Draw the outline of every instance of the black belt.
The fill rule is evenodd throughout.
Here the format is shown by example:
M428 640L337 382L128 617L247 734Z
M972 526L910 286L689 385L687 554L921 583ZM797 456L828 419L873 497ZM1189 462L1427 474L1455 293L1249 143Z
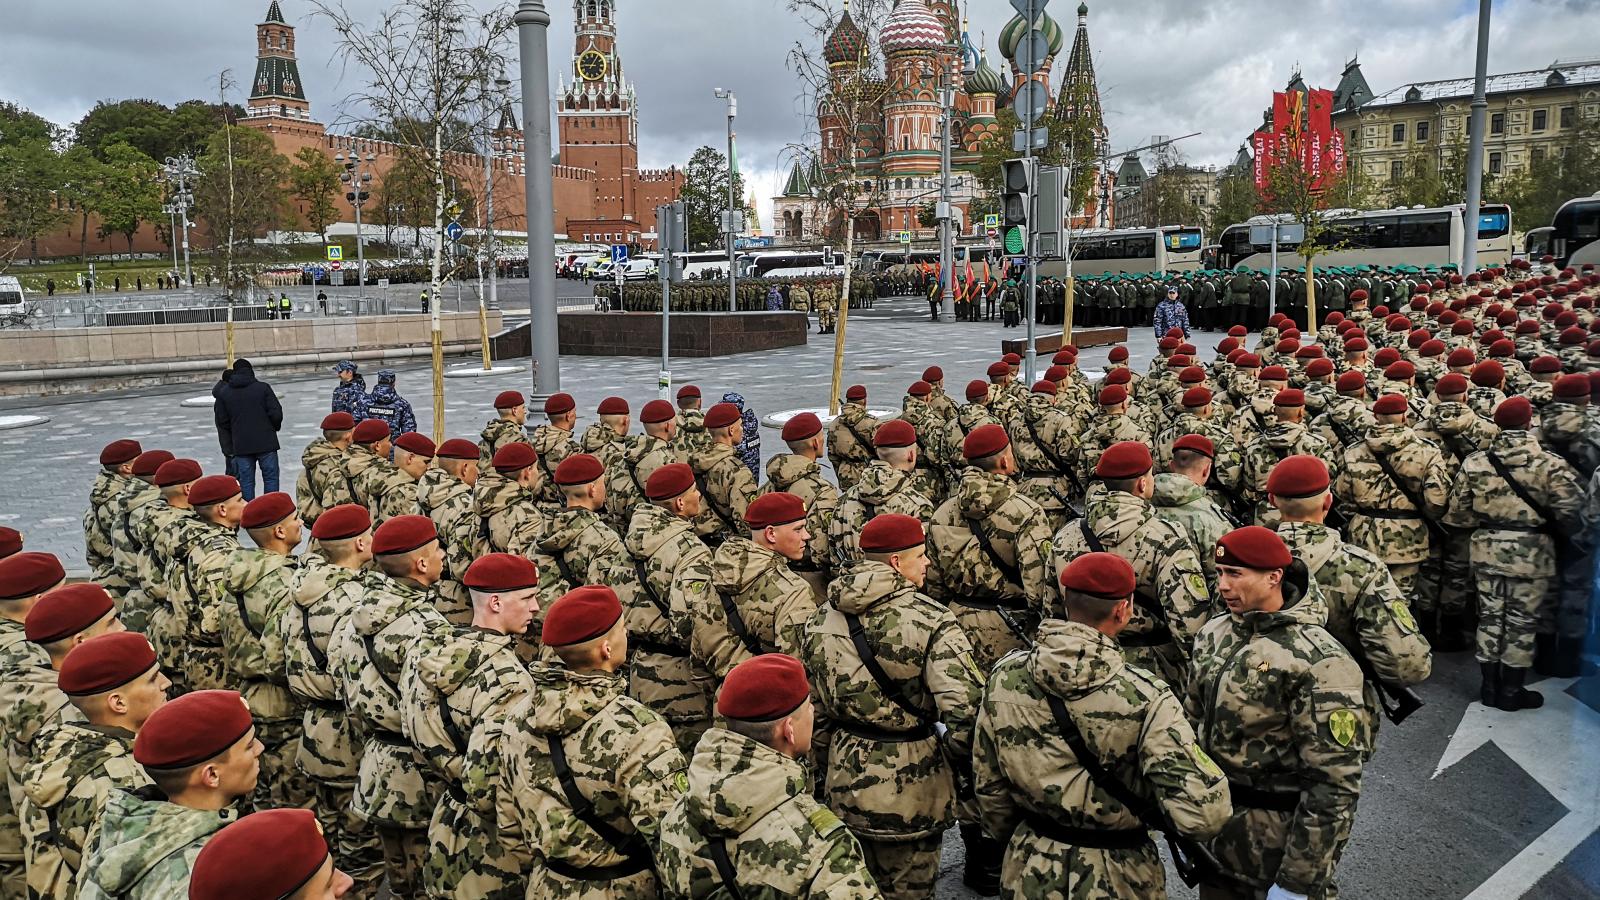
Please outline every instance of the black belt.
M311 707L321 710L329 712L343 713L347 712L347 707L341 702L330 700L311 698L299 697L300 701Z
M1422 515L1416 511L1378 509L1363 507L1358 507L1353 511L1358 515L1373 518L1396 520L1422 520Z
M1301 795L1297 792L1270 791L1258 789L1238 782L1230 781L1229 786L1233 806L1281 812L1292 812L1298 807Z
M545 868L570 880L590 882L600 882L611 881L633 875L652 868L651 858L647 855L631 856L622 863L608 866L577 867L562 860L547 858L543 861Z
M1129 829L1110 829L1088 828L1066 825L1041 814L1026 810L1022 816L1034 832L1050 840L1073 846L1098 849L1136 849L1153 844L1147 829L1140 827Z
M663 642L643 637L630 640L630 645L641 651L677 658L687 658L690 654L686 648L680 648Z
M994 610L1003 609L1016 612L1029 612L1030 608L1025 598L1009 598L979 599L967 597L952 597L952 602L974 609L985 610Z
M374 728L369 735L371 739L395 748L412 749L412 744L401 733L379 728Z
M905 730L893 730L855 721L834 719L834 723L837 729L867 740L889 743L900 743L924 740L935 735L934 723L928 723Z
M1149 632L1131 632L1125 631L1117 635L1116 640L1120 646L1130 648L1153 647L1167 645L1174 641L1169 627L1164 624L1159 624Z

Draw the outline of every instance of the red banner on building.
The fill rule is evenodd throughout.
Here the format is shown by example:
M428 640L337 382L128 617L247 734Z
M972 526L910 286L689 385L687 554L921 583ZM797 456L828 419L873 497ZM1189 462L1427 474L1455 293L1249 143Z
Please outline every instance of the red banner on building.
M1253 137L1255 185L1259 191L1266 192L1273 167L1290 160L1296 160L1309 175L1313 190L1324 190L1343 171L1345 162L1344 138L1332 125L1332 93L1324 89L1306 92L1279 92L1274 94L1272 129L1257 131Z

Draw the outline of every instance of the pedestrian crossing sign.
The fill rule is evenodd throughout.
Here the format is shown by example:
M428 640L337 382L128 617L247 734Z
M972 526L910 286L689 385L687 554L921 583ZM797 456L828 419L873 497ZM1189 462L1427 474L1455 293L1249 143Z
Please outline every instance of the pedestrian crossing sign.
M900 231L898 234L898 242L905 244L910 244L912 241L912 233L909 231Z
M986 214L984 220L984 227L992 231L997 230L1000 226L1000 216L997 214Z
M341 245L328 245L326 248L326 257L329 262L343 261L343 250Z

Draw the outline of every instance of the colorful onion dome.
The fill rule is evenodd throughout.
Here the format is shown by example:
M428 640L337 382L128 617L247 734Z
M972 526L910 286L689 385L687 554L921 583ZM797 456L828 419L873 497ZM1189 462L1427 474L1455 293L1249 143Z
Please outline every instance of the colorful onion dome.
M1014 60L1020 42L1029 29L1028 24L1023 16L1017 15L1002 29L999 38L999 48L1003 57L1009 61ZM1040 27L1046 34L1049 40L1049 49L1052 56L1058 55L1064 46L1064 32L1056 21L1046 13L1040 13Z
M986 50L982 54L978 65L971 76L965 81L965 89L968 94L973 96L984 95L999 95L1006 87L1006 83L989 63Z
M946 27L932 11L924 0L901 0L883 28L880 37L880 46L885 54L914 50L936 50L945 46L949 40Z
M825 62L831 66L858 63L866 44L866 36L854 22L850 15L847 3L837 24L824 46L823 54Z

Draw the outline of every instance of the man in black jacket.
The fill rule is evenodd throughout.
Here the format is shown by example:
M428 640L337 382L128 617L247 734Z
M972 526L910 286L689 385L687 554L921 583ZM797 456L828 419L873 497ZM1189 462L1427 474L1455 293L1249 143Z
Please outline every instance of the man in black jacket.
M234 364L227 387L217 393L214 414L220 440L225 448L231 448L234 462L234 474L239 481L246 501L255 497L255 470L259 466L265 493L279 491L278 434L282 424L283 411L278 399L269 385L256 379L252 363L240 358Z

